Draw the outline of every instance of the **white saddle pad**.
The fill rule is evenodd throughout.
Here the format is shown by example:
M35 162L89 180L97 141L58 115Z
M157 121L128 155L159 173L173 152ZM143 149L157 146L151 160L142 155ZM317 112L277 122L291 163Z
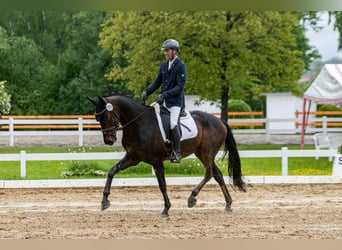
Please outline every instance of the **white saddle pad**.
M185 117L181 117L180 119L181 127L182 132L181 141L189 139L194 138L197 136L198 132L197 126L194 120L188 111L185 111L187 115ZM160 107L158 103L154 103L156 104L153 104L158 122L159 128L164 141L165 142L167 141L166 134L163 126L162 123L160 115Z

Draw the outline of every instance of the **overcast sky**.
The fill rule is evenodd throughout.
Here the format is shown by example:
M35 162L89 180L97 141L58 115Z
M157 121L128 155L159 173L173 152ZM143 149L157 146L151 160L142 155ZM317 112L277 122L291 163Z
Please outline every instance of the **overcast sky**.
M329 26L328 23L328 13L326 12L320 12L321 20L318 24L320 25L318 26L323 26L324 28L318 32L316 32L310 28L307 29L306 35L308 38L310 42L309 43L317 48L319 52L322 56L322 61L325 61L332 58L333 57L342 57L342 51L338 52L338 38L339 34L338 32L333 30L333 21Z

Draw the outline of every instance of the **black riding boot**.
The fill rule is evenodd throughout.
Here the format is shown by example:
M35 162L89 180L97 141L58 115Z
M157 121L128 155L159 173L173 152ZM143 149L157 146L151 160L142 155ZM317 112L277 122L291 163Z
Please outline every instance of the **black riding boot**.
M171 163L180 163L181 159L180 146L180 136L179 131L177 126L172 129L171 130L171 142L172 146L171 159L170 158Z

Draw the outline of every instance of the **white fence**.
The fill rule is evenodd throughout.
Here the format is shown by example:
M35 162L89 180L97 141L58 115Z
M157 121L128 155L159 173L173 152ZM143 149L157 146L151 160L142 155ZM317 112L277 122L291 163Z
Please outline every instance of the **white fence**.
M24 151L22 151L18 154L0 154L0 161L20 161L20 169L21 177L26 178L26 161L43 161L50 160L48 161L59 160L118 160L123 158L125 154L124 152L117 152L95 153L27 153ZM243 150L239 151L241 158L281 158L281 162L282 176L288 176L288 158L293 157L314 157L318 156L323 157L332 157L336 155L337 150L289 150L285 146L280 150ZM221 150L216 157L219 158L222 156L223 152ZM193 154L187 158L196 158Z
M0 131L0 137L5 136L9 137L9 146L14 147L15 137L16 136L78 136L78 146L84 146L84 136L91 135L101 135L100 130L91 130L85 129L85 125L98 125L97 121L93 119L85 119L81 118L75 119L27 119L27 120L8 118L10 119L0 119L0 125L8 125L8 131ZM257 118L252 119L229 119L229 123L233 124L236 123L243 123L248 124L263 123L265 128L241 129L233 129L234 134L265 134L267 141L270 141L270 134L295 134L301 132L301 126L295 126L295 124L303 122L298 119L300 118L292 119L279 119ZM328 122L337 122L342 124L342 118L331 118L324 117L320 118L314 118L310 119L310 123L318 122L322 123L322 127L314 127L310 126L306 128L306 133L329 132L342 132L342 127L328 127ZM31 130L15 129L15 125L77 125L78 129L52 130ZM277 123L281 124L286 123L292 124L292 129L270 129L270 123L274 128Z
M15 136L78 136L78 145L83 147L84 141L84 136L91 135L97 135L101 136L101 130L90 130L84 129L84 125L98 125L99 123L94 119L85 119L81 118L75 119L28 119L26 120L9 118L8 120L3 119L2 121L0 118L0 125L8 125L8 131L0 131L0 136L5 136L9 137L9 146L14 147ZM15 125L77 125L78 129L77 130L73 129L63 130L57 131L59 130L22 130L24 129L16 130L14 129Z
M271 134L288 134L286 133L292 134L301 133L301 125L296 126L296 124L301 124L302 122L300 117L297 118L289 119L276 119L264 118L242 119L228 119L229 123L263 123L265 127L264 129L257 128L249 129L234 129L234 133L248 133L265 134L268 136ZM310 119L309 123L321 123L322 125L321 127L307 126L305 133L313 133L322 132L326 133L331 132L342 132L342 118L334 117L328 117L324 116L322 117L318 117ZM274 125L271 127L277 127L277 124L283 124L286 123L291 124L293 128L285 129L284 128L280 129L270 128L270 124ZM331 122L336 123L341 123L341 127L329 127L327 124Z

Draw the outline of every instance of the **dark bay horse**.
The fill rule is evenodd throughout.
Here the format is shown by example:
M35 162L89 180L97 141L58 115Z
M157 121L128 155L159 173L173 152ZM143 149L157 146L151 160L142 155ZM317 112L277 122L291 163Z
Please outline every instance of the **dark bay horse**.
M115 174L131 166L135 166L140 162L144 162L152 165L158 181L159 187L164 199L164 208L161 214L162 217L168 217L171 204L168 197L164 171L163 161L170 159L166 154L167 148L160 133L156 116L153 107L144 105L131 97L121 94L111 94L94 100L88 98L96 107L96 120L100 122L103 134L104 143L111 146L117 140L116 133L119 128L120 123L123 131L122 140L122 144L126 151L126 155L115 165L109 170L107 179L104 190L102 204L102 210L106 209L111 205L108 199L112 182ZM233 184L242 191L245 191L245 184L242 178L240 159L232 132L228 124L224 121L210 114L199 111L192 111L191 114L196 123L198 130L198 134L195 138L181 141L181 152L182 158L188 156L193 153L200 159L206 169L206 173L204 178L192 192L188 200L188 207L192 207L197 203L196 197L205 184L213 177L219 184L224 196L226 202L225 211L231 211L232 200L225 183L221 172L215 163L215 157L222 145L225 144L225 152L229 151L228 166L228 171L230 176L233 180Z

